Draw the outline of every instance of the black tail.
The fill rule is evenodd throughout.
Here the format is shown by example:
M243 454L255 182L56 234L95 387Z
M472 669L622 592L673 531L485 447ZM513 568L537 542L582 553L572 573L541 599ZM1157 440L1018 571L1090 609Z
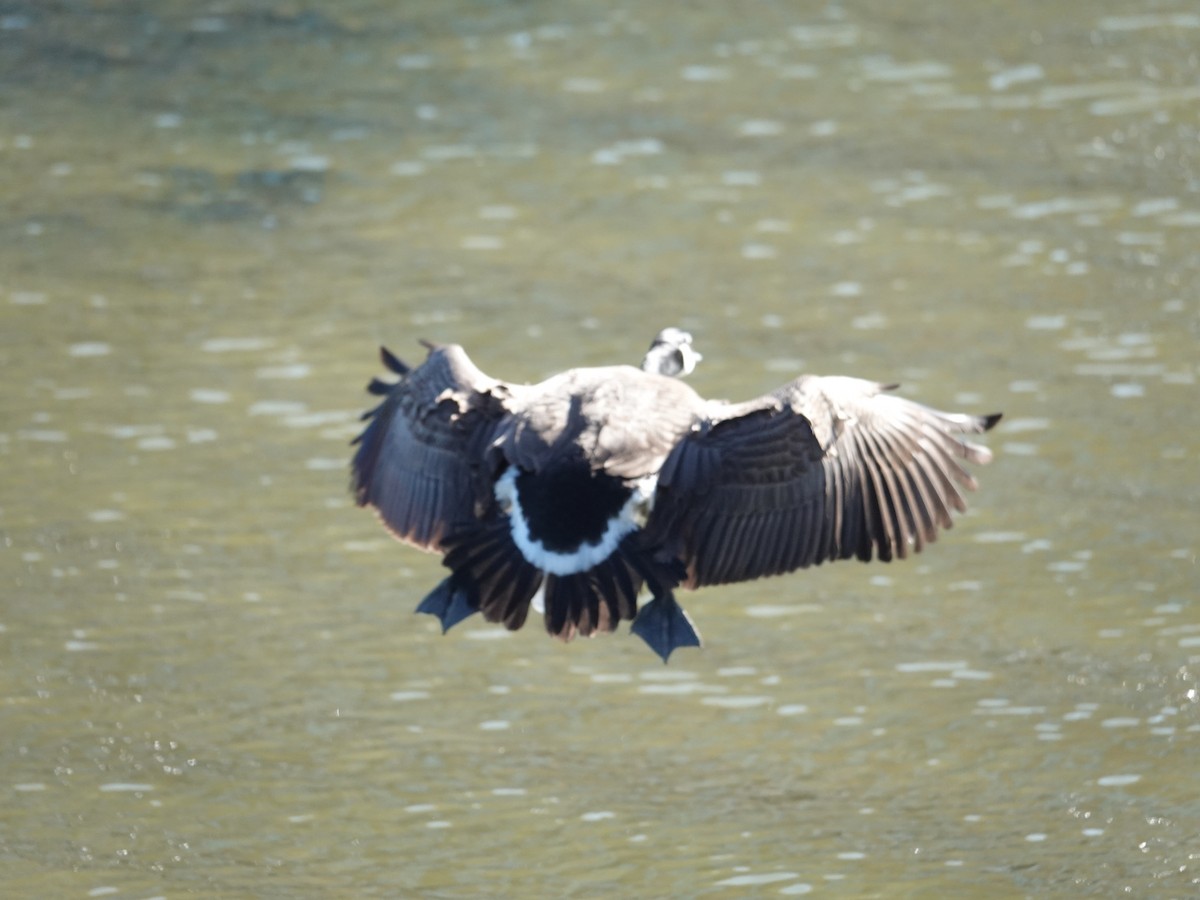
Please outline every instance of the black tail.
M612 632L621 620L631 620L637 615L637 599L643 580L621 547L592 570L568 575L547 575L545 586L545 626L550 634L566 642L576 636L589 636L596 632Z
M489 621L501 623L511 631L523 627L533 597L544 587L545 625L550 634L563 640L614 630L619 620L631 620L637 615L637 595L644 581L636 566L620 549L598 566L586 572L560 576L545 574L529 563L512 541L508 517L502 516L449 536L442 543L447 549L442 563L453 572L419 604L417 611L438 615L445 630L477 610Z
M499 516L442 540L447 549L442 563L453 572L418 604L417 611L437 615L445 631L477 611L487 619L516 631L525 623L531 602L539 589L544 589L545 626L550 634L565 641L595 633L613 631L621 620L634 620L633 630L665 661L678 646L700 646L700 639L672 592L687 574L679 563L661 564L639 545L639 533L630 534L606 560L586 572L563 575L545 574L529 563L512 541L508 517ZM654 596L639 612L637 597L644 583Z

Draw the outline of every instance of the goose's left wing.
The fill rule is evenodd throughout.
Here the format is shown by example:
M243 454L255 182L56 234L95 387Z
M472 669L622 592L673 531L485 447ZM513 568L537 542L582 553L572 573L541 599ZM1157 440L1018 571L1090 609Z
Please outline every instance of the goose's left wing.
M966 509L960 488L974 489L976 484L961 462L987 463L991 452L962 436L992 428L1000 415L981 417L944 413L887 393L890 387L854 378L803 376L762 398L740 405L714 404L708 420L678 443L661 470L646 537L687 564L687 587L747 580L842 558L891 560L936 539L938 529L951 527L951 512Z
M396 384L373 379L368 390L385 398L380 405L363 416L370 422L354 443L359 446L352 463L352 486L358 505L374 507L385 525L399 539L426 550L443 551L443 540L459 526L473 523L492 500L490 480L484 470L485 449L496 423L506 415L512 387L486 375L474 365L459 345L431 346L427 360L411 369L385 349L380 349L384 365L402 377Z

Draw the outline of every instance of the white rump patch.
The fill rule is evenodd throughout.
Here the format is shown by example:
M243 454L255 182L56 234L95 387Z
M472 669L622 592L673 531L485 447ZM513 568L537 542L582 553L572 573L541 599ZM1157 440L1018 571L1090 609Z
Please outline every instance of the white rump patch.
M531 607L537 614L542 615L545 613L545 581L543 580L539 586L537 591L531 600Z
M547 573L561 576L587 571L607 559L626 536L643 525L651 509L657 482L657 475L648 476L634 483L633 493L617 514L608 521L605 531L596 542L583 543L574 552L562 553L548 550L541 541L532 537L519 500L516 484L517 470L510 467L494 485L494 494L498 502L509 512L513 541L529 563Z

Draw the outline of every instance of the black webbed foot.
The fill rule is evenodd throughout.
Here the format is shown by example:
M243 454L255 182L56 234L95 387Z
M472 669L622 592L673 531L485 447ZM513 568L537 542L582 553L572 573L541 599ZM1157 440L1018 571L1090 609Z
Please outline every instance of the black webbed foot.
M657 597L641 607L631 627L631 632L641 637L666 664L672 652L679 647L702 647L700 638L686 613L670 593L662 597Z
M444 580L420 602L415 611L419 613L427 613L437 616L442 623L443 634L456 624L478 611L478 601L470 585L461 583L454 574Z

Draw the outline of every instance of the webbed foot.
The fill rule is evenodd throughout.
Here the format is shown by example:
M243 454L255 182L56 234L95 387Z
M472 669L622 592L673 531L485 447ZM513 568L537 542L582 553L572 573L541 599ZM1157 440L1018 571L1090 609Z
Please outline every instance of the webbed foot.
M474 591L467 585L460 583L454 574L444 580L420 602L415 611L434 615L439 618L444 633L456 624L478 611L478 601L473 595Z
M631 627L631 632L641 637L666 664L672 652L679 647L702 647L700 638L687 614L673 597L669 594L664 597L657 597L641 607Z

